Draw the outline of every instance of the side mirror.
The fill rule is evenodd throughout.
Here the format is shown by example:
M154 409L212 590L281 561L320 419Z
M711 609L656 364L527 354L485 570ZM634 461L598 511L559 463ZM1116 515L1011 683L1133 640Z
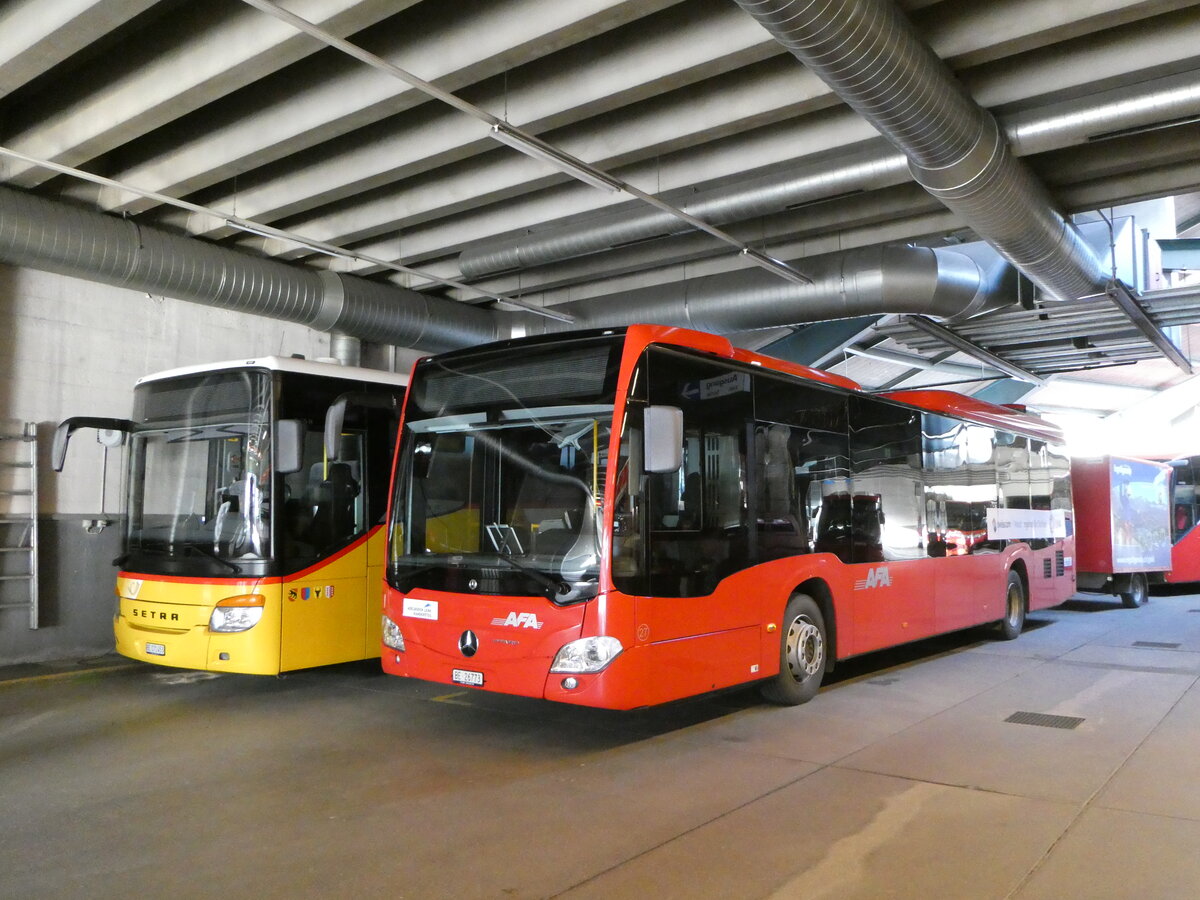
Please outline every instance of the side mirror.
M71 417L60 423L55 432L51 452L51 462L54 472L61 472L64 466L68 446L71 435L80 428L92 428L120 436L120 440L104 441L105 445L116 446L123 441L124 435L133 431L133 422L129 420L97 417Z
M275 437L275 467L278 474L286 475L300 471L303 464L303 449L305 430L305 423L298 419L284 419L277 422Z
M678 471L683 464L683 413L680 408L668 406L648 406L644 412L644 423L643 427L645 447L644 461L645 471L652 473L668 473Z

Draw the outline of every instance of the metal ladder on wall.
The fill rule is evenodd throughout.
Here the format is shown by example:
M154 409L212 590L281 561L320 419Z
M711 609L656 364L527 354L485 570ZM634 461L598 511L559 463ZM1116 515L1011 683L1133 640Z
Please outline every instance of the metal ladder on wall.
M0 433L0 609L27 608L29 613L29 629L39 628L38 565L38 448L35 422L25 423L20 433ZM27 589L27 600L10 602L8 585L23 583Z

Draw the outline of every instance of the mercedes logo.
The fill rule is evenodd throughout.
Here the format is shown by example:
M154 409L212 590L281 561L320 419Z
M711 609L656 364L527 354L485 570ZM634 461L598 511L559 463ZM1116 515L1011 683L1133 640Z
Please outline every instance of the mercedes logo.
M478 649L478 639L473 631L467 630L460 637L458 644L459 649L463 656L468 657L474 656Z
M470 590L474 591L478 589L479 584L477 579L471 578L468 582L468 586Z

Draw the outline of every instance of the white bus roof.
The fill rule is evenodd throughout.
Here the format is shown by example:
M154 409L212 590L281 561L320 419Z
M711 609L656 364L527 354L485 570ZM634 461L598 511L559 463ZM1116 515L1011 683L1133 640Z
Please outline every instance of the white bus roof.
M147 375L138 379L134 385L180 376L228 370L259 368L277 371L308 374L403 386L408 384L408 375L361 367L345 366L336 363L287 357L269 356L218 362L181 367Z

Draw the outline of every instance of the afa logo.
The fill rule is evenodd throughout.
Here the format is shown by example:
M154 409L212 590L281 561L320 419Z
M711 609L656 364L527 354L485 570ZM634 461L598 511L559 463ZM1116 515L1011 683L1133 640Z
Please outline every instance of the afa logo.
M491 625L498 627L509 627L541 629L544 624L536 618L536 614L525 612L520 613L514 612L510 612L505 618L497 617L492 620Z
M855 581L854 590L861 590L870 589L878 587L891 587L890 573L888 567L884 566L869 568L866 578Z

